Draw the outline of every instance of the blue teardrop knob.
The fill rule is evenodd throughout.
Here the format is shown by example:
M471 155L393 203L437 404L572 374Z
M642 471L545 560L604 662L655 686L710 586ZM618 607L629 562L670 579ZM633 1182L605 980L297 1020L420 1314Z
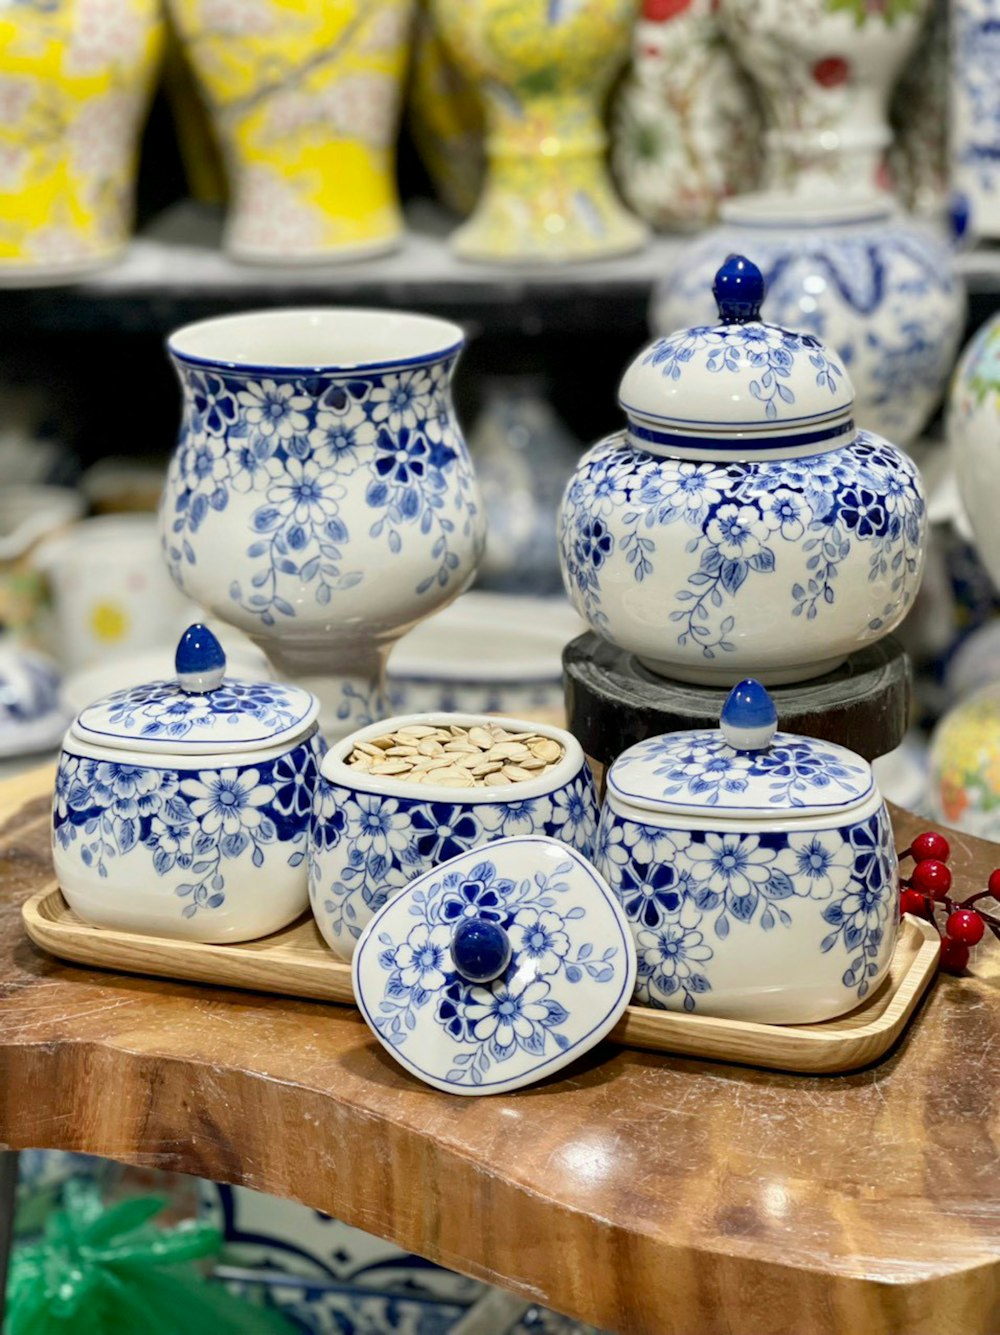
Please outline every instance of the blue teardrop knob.
M727 743L736 750L745 751L763 750L771 743L777 728L777 712L772 698L760 682L751 677L741 682L732 689L721 711L720 728Z
M206 693L215 689L221 684L226 671L226 658L220 642L207 626L201 623L195 623L187 628L179 640L175 656L175 668L180 686L186 693Z
M506 970L510 962L512 950L507 932L498 923L480 917L462 919L456 928L451 941L451 954L456 970L466 981L476 984L486 984L501 976Z
M720 321L726 324L740 324L759 320L761 307L765 294L765 285L761 270L750 260L744 256L731 253L716 273L713 285L713 294L717 302Z

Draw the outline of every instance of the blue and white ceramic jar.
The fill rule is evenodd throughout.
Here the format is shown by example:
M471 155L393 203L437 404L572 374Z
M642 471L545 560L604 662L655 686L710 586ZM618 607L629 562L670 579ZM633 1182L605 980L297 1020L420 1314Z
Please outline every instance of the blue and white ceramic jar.
M282 928L307 909L307 836L318 767L325 746L317 730L318 700L300 687L227 678L221 646L204 626L187 630L178 648L176 680L160 680L116 691L83 709L66 733L57 769L53 807L53 857L57 879L70 908L87 923L139 933L213 943L254 939Z
M951 0L951 39L950 160L953 187L960 193L969 212L969 230L974 237L1000 239L1000 40L1000 0Z
M200 322L173 333L168 346L181 381L184 403L181 430L161 508L161 528L168 567L182 591L249 635L269 655L279 675L312 687L321 698L321 725L329 737L341 736L383 712L381 692L385 655L402 632L458 595L473 577L485 542L485 521L473 470L454 412L449 386L464 339L458 325L408 313L321 309L262 312Z
M654 1007L767 1023L809 1023L851 1011L875 992L889 968L898 926L898 868L889 816L866 760L828 742L777 732L774 705L759 683L748 681L735 688L724 708L720 730L681 732L651 738L630 748L611 765L595 864L616 892L630 922L639 958L635 1001Z
M713 316L710 289L712 276L731 252L750 255L763 271L767 294L763 313L775 324L819 337L852 379L857 425L907 447L916 439L938 405L950 373L964 325L965 295L947 247L929 227L901 214L887 195L813 201L773 191L725 200L720 207L721 225L686 247L656 293L651 317L655 332L667 335L685 326L707 323Z
M521 720L477 714L409 714L367 727L333 745L322 762L311 827L309 862L309 897L319 929L335 954L349 962L362 931L376 912L414 878L469 849L513 835L545 835L565 842L589 859L593 855L599 809L590 767L576 738L561 728ZM356 746L409 726L443 724L471 728L491 723L513 732L551 738L563 748L562 758L538 777L502 787L459 788L360 771L346 762ZM480 900L486 905L493 894L485 883Z
M853 386L840 360L815 337L759 321L763 279L751 261L733 255L716 277L720 323L681 330L644 348L627 370L618 391L628 428L600 442L585 455L564 496L560 524L564 580L576 608L599 635L633 653L654 673L716 687L750 674L769 684L804 680L834 670L849 654L889 634L905 616L919 587L924 558L926 518L923 486L913 461L880 436L855 429Z

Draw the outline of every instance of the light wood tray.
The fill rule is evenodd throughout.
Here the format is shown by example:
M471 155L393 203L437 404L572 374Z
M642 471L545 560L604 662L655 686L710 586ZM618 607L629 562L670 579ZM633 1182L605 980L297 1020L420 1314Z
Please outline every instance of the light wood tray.
M803 1073L832 1073L858 1069L884 1055L904 1029L937 968L939 937L933 925L907 916L903 921L887 979L866 1003L843 1017L818 1024L795 1026L767 1025L630 1006L608 1039L621 1045ZM285 930L256 941L226 945L209 945L133 934L87 925L72 914L54 880L24 904L22 914L29 937L39 946L60 958L115 970L233 987L344 1004L353 1004L350 967L334 959L310 917L302 917Z

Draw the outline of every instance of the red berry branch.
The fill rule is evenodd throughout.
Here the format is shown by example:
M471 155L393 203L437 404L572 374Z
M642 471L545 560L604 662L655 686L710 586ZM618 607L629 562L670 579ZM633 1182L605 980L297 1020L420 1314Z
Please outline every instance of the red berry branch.
M950 855L950 847L946 838L936 831L927 831L917 836L910 847L899 855L901 861L910 856L915 863L910 876L901 880L900 911L929 920L941 931L937 916L939 912L947 915L942 936L940 967L950 973L961 973L968 965L970 949L982 940L987 929L1000 941L1000 916L972 905L983 899L991 899L1000 904L1000 867L991 873L986 888L958 901L951 898L952 874L947 862Z

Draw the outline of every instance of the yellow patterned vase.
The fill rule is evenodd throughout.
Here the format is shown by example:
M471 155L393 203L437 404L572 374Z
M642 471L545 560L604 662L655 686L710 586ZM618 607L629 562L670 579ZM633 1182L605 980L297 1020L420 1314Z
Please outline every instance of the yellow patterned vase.
M169 0L172 17L208 101L226 162L231 198L225 245L234 258L261 263L321 262L381 253L398 245L403 229L395 178L395 143L414 0Z
M0 5L0 284L29 285L70 281L116 260L127 243L132 225L138 140L161 50L163 34L159 0L8 0Z
M602 117L608 86L627 56L636 0L431 0L436 23L463 74L483 93L487 128L487 181L472 217L455 232L452 243L457 255L473 260L563 262L596 258L633 251L646 241L646 226L627 211L614 192L605 163L606 137Z

